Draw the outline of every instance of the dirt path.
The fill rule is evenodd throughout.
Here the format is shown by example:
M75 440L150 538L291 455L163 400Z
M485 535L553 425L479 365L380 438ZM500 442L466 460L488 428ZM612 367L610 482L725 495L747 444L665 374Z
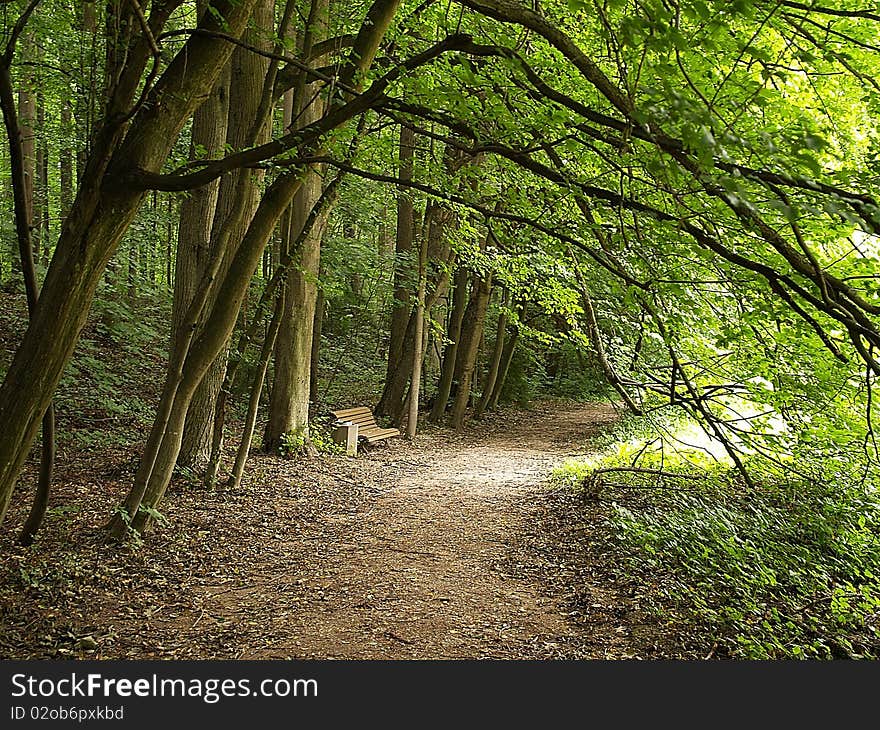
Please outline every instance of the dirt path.
M274 644L246 651L241 658L305 657L370 658L501 658L553 656L574 629L562 613L560 601L535 579L534 570L522 571L523 561L535 568L524 543L537 516L540 494L553 467L582 448L588 434L613 418L610 408L580 406L564 410L538 411L510 424L494 424L494 431L474 442L475 433L446 445L430 435L404 459L397 448L385 453L379 447L368 457L383 464L385 472L396 472L395 486L386 489L366 510L328 516L284 546L283 552L300 556L312 546L313 554L305 561L319 570L292 589L308 588L313 600L301 601L286 618L286 629ZM224 605L241 608L242 595Z
M325 455L288 460L258 455L249 461L247 477L239 490L209 490L177 480L162 505L168 519L139 546L123 549L105 543L103 525L130 481L131 461L103 463L97 455L86 469L66 471L39 543L27 550L14 544L15 523L24 517L28 502L21 497L0 536L0 551L9 558L0 568L0 658L268 659L273 658L602 658L671 655L658 644L656 626L642 614L636 589L601 565L606 540L596 519L565 491L548 491L547 479L554 465L589 448L588 438L615 418L610 407L544 403L529 411L506 409L457 434L444 429L426 430L413 444L398 438L354 459Z

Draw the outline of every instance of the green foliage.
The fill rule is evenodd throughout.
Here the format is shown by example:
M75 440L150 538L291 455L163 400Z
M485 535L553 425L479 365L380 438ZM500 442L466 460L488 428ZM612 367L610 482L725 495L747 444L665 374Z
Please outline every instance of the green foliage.
M611 517L622 544L630 551L633 570L661 577L657 609L667 600L689 612L694 620L712 626L731 655L752 658L879 658L880 646L880 500L863 489L805 485L779 485L747 496L709 477L695 491L671 490L646 509L634 510L615 503Z
M278 447L278 454L286 458L291 458L302 453L305 449L308 443L308 439L305 434L286 433L281 436L281 442Z
M312 446L320 453L335 455L345 454L345 445L335 442L332 437L332 432L331 428L317 423L310 424L309 435L309 439Z
M750 491L728 465L693 449L670 450L689 424L680 418L656 418L657 430L648 419L626 418L597 444L601 451L593 459L569 462L555 472L557 481L583 490L586 497L599 498L616 541L615 554L631 574L643 577L654 612L661 616L672 613L706 629L729 656L747 658L880 658L880 499L874 483L861 481L856 470L839 470L834 481L769 475ZM820 463L801 463L800 472L812 467L818 475ZM617 471L627 467L641 468L645 473Z
M330 428L313 421L309 427L308 435L291 433L284 434L278 449L280 455L286 458L291 458L305 452L308 447L319 453L336 455L345 453L345 446L333 441Z
M99 292L90 321L63 376L56 400L59 411L73 414L78 427L67 433L62 429L60 435L62 440L70 439L76 447L87 451L92 449L130 447L153 418L157 393L131 384L148 382L155 389L161 385L167 334L160 331L161 322L167 322L169 305L164 292L154 292L154 296L145 295L135 304L109 287L105 287Z

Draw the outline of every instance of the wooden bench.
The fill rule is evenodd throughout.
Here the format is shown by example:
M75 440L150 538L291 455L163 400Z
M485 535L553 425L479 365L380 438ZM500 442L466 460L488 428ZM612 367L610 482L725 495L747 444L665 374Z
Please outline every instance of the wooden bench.
M378 425L373 414L368 407L355 407L331 412L337 423L346 422L358 425L358 438L365 441L371 445L377 442L400 435L399 428L383 428Z

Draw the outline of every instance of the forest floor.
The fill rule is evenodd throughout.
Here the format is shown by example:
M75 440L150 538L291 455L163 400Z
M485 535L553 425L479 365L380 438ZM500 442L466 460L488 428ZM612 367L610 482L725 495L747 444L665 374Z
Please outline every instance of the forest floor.
M114 464L107 454L92 456L87 468L67 466L39 541L28 550L15 545L15 531L24 514L26 498L20 493L0 533L0 658L301 658L396 659L488 658L504 659L684 657L694 655L676 630L643 610L642 589L611 564L601 510L588 508L568 489L554 488L548 479L553 468L569 457L589 451L589 437L616 418L611 406L555 403L499 411L458 433L428 428L413 443L394 438L355 458L324 454L292 459L260 455L251 458L240 490L205 489L176 480L165 500L166 523L152 530L142 545L122 548L104 544L102 527L123 493L134 465L129 458Z

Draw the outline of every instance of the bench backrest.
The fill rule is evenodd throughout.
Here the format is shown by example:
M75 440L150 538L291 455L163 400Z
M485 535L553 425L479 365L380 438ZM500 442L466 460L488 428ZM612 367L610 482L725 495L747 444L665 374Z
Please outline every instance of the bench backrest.
M332 415L339 421L345 421L357 424L360 427L379 427L370 409L366 407L356 407L332 412Z

